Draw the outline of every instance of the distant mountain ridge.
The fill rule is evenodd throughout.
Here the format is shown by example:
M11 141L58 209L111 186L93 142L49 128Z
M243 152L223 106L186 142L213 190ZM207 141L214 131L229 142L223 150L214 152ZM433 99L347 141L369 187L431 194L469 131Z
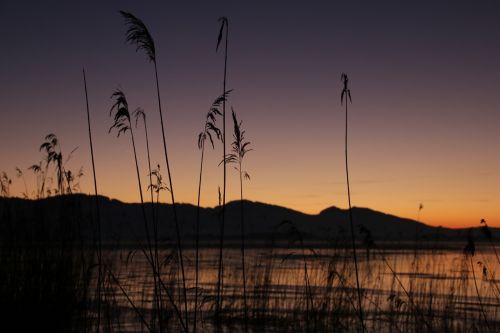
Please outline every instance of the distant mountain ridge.
M243 202L247 239L287 239L292 224L306 239L317 240L342 239L350 235L348 211L335 207L330 207L314 215L304 213L280 206L244 200ZM19 224L26 224L26 228L40 226L42 222L46 226L56 225L56 221L76 221L86 235L91 235L93 222L95 218L95 200L93 196L78 194L61 197L54 197L38 200L29 200L17 198L0 198L0 226L13 221ZM469 229L454 229L430 226L413 220L399 217L365 208L354 207L352 211L356 232L356 237L361 240L364 236L359 233L362 228L368 229L374 242L387 241L442 240L465 241ZM130 241L145 239L143 219L140 204L136 203L129 204L105 197L99 196L103 240ZM200 232L202 240L216 240L219 236L220 207L200 208ZM182 237L186 239L194 239L197 206L182 203L177 205ZM226 228L225 232L227 239L240 239L240 201L233 201L226 204ZM172 208L170 204L161 204L156 207L160 223L159 237L163 240L173 239ZM478 240L486 239L478 228L473 228L474 237ZM494 239L500 239L500 228L490 228ZM147 219L152 220L152 204L146 203Z

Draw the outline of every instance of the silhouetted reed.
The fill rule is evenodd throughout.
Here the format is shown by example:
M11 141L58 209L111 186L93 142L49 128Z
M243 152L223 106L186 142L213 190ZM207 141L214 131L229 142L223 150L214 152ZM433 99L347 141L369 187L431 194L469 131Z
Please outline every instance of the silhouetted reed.
M152 188L156 195L156 204L155 208L158 208L159 202L159 196L161 191L169 191L167 184L163 182L163 177L160 171L160 165L158 164L156 169L151 170L151 174L154 178L155 180L152 184L148 185ZM155 215L156 219L158 217L158 213L156 210Z
M419 223L416 223L415 226L415 249L414 253L415 261L416 263L417 257L417 253L419 241L419 232L418 227L419 229ZM416 222L420 222L420 216L421 212L423 209L423 205L424 204L420 203L418 209L417 218ZM415 266L417 267L417 265L415 262Z
M230 91L227 91L218 97L212 104L207 114L203 131L198 136L198 147L201 151L200 169L199 173L198 196L197 201L195 241L196 252L195 255L195 293L194 308L193 331L196 332L197 322L198 302L199 262L199 246L200 214L200 204L201 196L202 176L204 159L205 143L208 138L213 149L215 148L214 141L214 137L219 140L221 139L221 132L216 123L216 118L222 114L219 109L221 105L227 98Z
M59 146L59 142L57 136L54 134L48 134L45 138L45 142L40 146L40 150L45 150L47 155L45 159L46 163L46 171L51 163L55 164L57 181L57 192L60 194L64 194L64 190L63 163L63 157L62 152ZM59 147L59 150L56 149Z
M155 297L157 297L158 289L158 281L159 277L155 257L153 251L151 241L151 236L148 224L143 196L138 162L134 137L128 103L126 97L122 91L118 89L110 96L115 100L110 110L110 116L113 115L114 122L108 131L110 132L115 128L117 132L117 137L129 131L130 133L134 156L139 193L141 202L141 207L146 235L148 251L146 255L153 271ZM160 315L159 303L157 301L157 310ZM161 320L158 324L161 325Z
M75 184L73 183L75 179L80 178L83 174L82 168L76 175L69 170L66 170L66 163L70 161L74 152L79 148L77 147L72 150L64 160L63 155L59 140L55 134L51 133L46 136L44 141L39 148L40 151L45 151L46 155L44 159L45 161L45 170L42 174L44 178L42 184L41 192L43 193L45 188L46 179L50 165L53 164L56 172L57 187L54 191L54 193L59 195L70 194L73 192ZM49 195L53 192L48 187L47 192ZM36 168L35 164L29 168ZM77 183L77 190L79 185Z
M414 248L413 269L413 274L418 274L419 270L419 264L418 255L420 238L419 231L419 223L415 223L415 233ZM416 222L420 222L420 215L423 208L423 204L421 203L420 202L418 209L417 218ZM413 293L413 279L409 282L411 282L410 287L410 293Z
M92 136L89 105L87 86L85 69L83 69L83 79L85 95L87 120L89 140L90 152L92 165L95 205L96 213L95 217L96 233L96 240L98 268L98 275L96 292L97 296L97 322L96 327L98 333L100 331L101 321L101 309L102 295L101 295L103 283L103 271L102 248L102 243L101 220L97 185L94 156Z
M247 332L248 320L248 313L246 285L245 260L245 234L243 192L243 178L250 180L250 175L242 169L242 164L245 154L253 149L249 149L250 142L245 140L245 132L242 128L242 122L238 122L235 111L232 110L233 127L234 129L233 138L234 140L231 145L232 149L232 153L228 154L225 158L224 162L227 164L237 164L236 168L239 174L240 188L240 210L241 242L241 258L243 286L244 314L244 331Z
M358 296L359 316L361 327L363 331L366 331L363 318L363 312L361 298L361 290L359 281L358 264L357 256L356 251L356 245L352 213L350 191L349 177L348 164L348 111L347 104L348 106L347 98L352 103L351 93L348 87L348 77L344 72L341 76L341 80L343 83L343 89L341 95L341 104L344 102L344 96L346 100L345 105L345 157L346 175L348 195L349 213L350 228L351 232L353 255L355 267L356 277L356 284Z
M223 127L222 132L223 154L223 182L222 205L220 230L219 255L217 289L216 308L216 314L219 327L220 325L220 311L222 307L223 272L224 267L223 262L224 237L225 221L226 197L227 171L225 159L226 157L226 126L225 117L226 101L222 100L222 117ZM216 52L217 52L221 43L224 31L225 33L224 62L223 87L223 95L226 91L227 71L228 47L228 32L229 34L228 20L225 16L218 19L221 23L217 41Z
M164 153L167 170L168 179L173 211L177 242L179 260L181 268L184 301L185 321L188 326L188 313L186 281L180 229L178 218L172 178L169 163L162 111L160 93L157 65L157 60L154 40L143 22L132 14L121 10L120 13L125 20L125 23L127 27L126 37L126 41L134 45L138 45L136 51L143 50L146 54L150 62L154 64L155 75L159 114L162 134Z
M142 108L138 108L133 112L136 122L136 128L137 128L139 120L143 121L145 132L146 146L148 165L148 169L149 183L148 188L150 192L151 206L152 220L153 228L154 256L155 266L158 272L158 278L161 278L161 267L159 262L158 247L158 222L155 215L154 200L153 190L154 191L152 179L153 175L151 167L150 151L149 146L149 141L146 118L146 114ZM161 289L157 283L155 285L155 300L158 311L157 316L159 316L160 329L161 327L162 304Z
M144 125L146 143L146 147L148 164L148 169L149 183L148 188L150 192L152 206L154 203L154 198L153 191L154 191L153 187L153 183L152 179L153 175L151 165L149 142L148 132L147 128L146 115L143 109L142 108L138 108L132 113L135 119L136 129L140 120L142 120ZM156 221L155 214L154 216L154 211L152 208L152 221Z

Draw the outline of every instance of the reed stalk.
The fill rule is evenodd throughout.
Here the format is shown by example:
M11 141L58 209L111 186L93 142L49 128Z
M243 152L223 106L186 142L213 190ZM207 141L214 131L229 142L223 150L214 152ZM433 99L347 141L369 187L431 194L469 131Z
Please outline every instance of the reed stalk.
M120 13L125 20L125 23L127 27L126 38L127 42L137 45L136 51L144 50L150 62L153 62L154 66L156 88L161 128L162 133L163 147L166 165L172 204L176 236L177 242L178 256L181 268L182 280L182 288L184 299L184 306L186 327L188 330L188 307L186 281L183 253L180 230L173 185L167 149L166 139L161 102L159 83L157 61L155 46L154 40L143 22L132 14L121 10Z
M347 97L352 104L351 92L348 86L348 76L344 73L341 74L341 80L344 86L341 95L341 103L342 105L345 96L346 100L345 107L345 157L346 179L348 195L349 215L350 227L352 244L356 281L356 285L358 300L358 307L360 323L362 331L365 332L366 330L363 317L362 298L360 285L359 278L358 263L356 249L356 242L355 237L351 203L350 188L349 178L348 159L348 111L347 104L348 106Z
M160 277L156 265L155 256L152 249L151 238L146 212L142 190L138 161L134 136L133 129L131 125L131 119L127 100L125 94L119 89L112 94L111 98L116 99L110 110L110 117L115 110L114 116L113 114L114 121L113 125L109 128L109 132L116 128L117 133L117 137L129 131L133 150L136 172L141 204L141 210L143 217L144 226L146 234L148 251L147 256L153 271L154 287L155 297L157 296L158 290L158 280ZM158 302L156 302L157 310L160 314L160 310ZM161 329L161 320L159 320L159 325Z
M136 121L136 128L137 128L139 120L143 121L145 133L146 145L148 168L149 183L148 188L150 192L151 207L153 231L154 260L159 280L161 277L161 267L159 261L158 238L158 225L157 220L155 216L154 201L154 196L153 191L154 191L152 179L153 175L151 167L150 150L149 145L149 141L146 118L146 114L142 108L138 108L132 113ZM155 283L155 304L156 302L158 320L160 331L162 330L162 302L161 289L158 283Z
M245 132L242 128L242 122L238 120L236 114L232 108L233 129L234 128L232 147L232 152L226 156L224 162L227 164L236 164L236 168L239 174L240 190L240 212L241 244L241 259L243 286L244 316L244 331L247 332L248 326L248 315L246 277L245 254L245 233L244 214L243 191L243 178L250 180L250 175L245 171L243 171L242 166L244 155L253 149L249 149L250 142L245 140Z
M220 329L220 311L222 307L223 281L223 258L224 240L225 218L226 195L227 175L227 171L225 159L226 157L226 125L225 116L226 102L223 100L222 107L223 128L222 131L223 155L223 183L222 206L220 230L219 251L218 271L216 305L216 315L218 323L218 329ZM227 71L228 47L228 32L229 34L228 20L225 16L218 19L221 24L217 41L216 52L218 51L223 36L223 32L225 32L224 64L223 85L223 93L226 93Z
M216 117L221 115L220 108L222 102L226 100L230 91L226 91L223 95L219 96L212 104L207 114L203 131L198 136L198 147L201 151L200 169L199 174L198 195L197 202L196 221L195 260L195 294L194 307L193 332L196 333L197 321L198 292L199 276L199 249L200 215L201 185L202 187L202 176L204 160L205 143L208 137L213 149L214 147L214 140L213 136L215 135L216 139L221 139L221 131L216 125Z
M83 80L85 93L87 117L88 128L89 142L91 157L93 176L94 194L96 214L97 238L97 252L98 266L97 301L97 332L99 333L100 329L101 309L101 295L103 279L102 266L102 236L101 231L100 208L99 202L96 176L94 155L93 146L91 126L89 106L87 86L85 69L83 69Z

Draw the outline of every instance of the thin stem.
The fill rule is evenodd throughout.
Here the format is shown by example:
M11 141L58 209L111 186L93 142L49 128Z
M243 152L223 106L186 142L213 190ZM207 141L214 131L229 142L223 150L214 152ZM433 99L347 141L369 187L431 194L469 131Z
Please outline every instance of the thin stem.
M468 255L470 260L471 270L473 276L473 280L476 292L477 297L480 307L481 315L482 313L487 329L488 327L488 331L490 331L489 325L484 309L482 301L477 283L475 273L472 257L472 255Z
M25 190L24 195L27 198L29 198L28 190L26 180L24 176L24 173L21 173L21 175L24 185Z
M356 250L355 238L353 222L352 215L352 211L350 193L349 175L348 168L348 126L347 97L346 95L345 114L346 112L345 123L345 158L346 174L348 195L349 213L350 226L352 242L353 254L354 259L356 280L358 299L359 314L362 331L366 331L363 318L363 314L361 297L361 293L359 279L358 266Z
M83 77L85 93L88 126L88 130L91 156L92 166L94 185L94 192L96 211L97 230L98 264L98 280L97 293L98 297L97 304L97 333L99 333L100 329L101 305L101 286L103 282L102 279L102 240L101 231L100 210L98 196L97 184L96 177L94 155L91 128L89 107L87 87L85 69L83 69Z
M195 243L196 250L195 259L195 292L194 311L193 332L196 333L197 319L197 310L198 294L199 272L199 237L200 215L200 204L201 192L202 176L204 155L205 140L202 141L200 168L199 177L198 195L197 204L196 227L196 238Z
M217 318L220 325L220 311L222 307L223 271L223 255L224 239L225 217L226 193L227 172L226 167L226 124L225 117L226 101L227 100L223 99L223 114L222 112L223 119L223 132L222 136L223 148L223 188L222 209L222 213L220 231L219 263L218 272L217 295ZM226 91L227 71L228 47L228 32L229 28L227 22L226 26L225 45L224 67L223 90L224 95Z
M376 247L379 251L379 253L378 253L381 257L384 263L390 271L394 278L401 288L406 296L407 296L409 303L414 309L421 317L422 322L428 327L429 332L433 332L433 330L431 325L426 319L424 315L420 309L415 303L413 297L410 293L405 287L401 280L398 276L396 272L389 263L387 259L381 250Z
M154 198L152 182L152 172L150 158L150 153L149 144L148 133L147 128L146 119L144 116L143 121L144 119L144 123L146 142L147 153L148 165L150 186L150 192L152 206L154 203ZM153 209L152 210L152 214L153 222L155 219L155 213Z
M162 133L163 145L167 169L170 190L171 196L174 219L177 240L178 254L181 267L184 300L185 314L186 331L188 331L188 314L187 297L187 293L185 273L181 240L180 231L174 194L174 191L170 169L168 156L167 151L166 140L163 119L162 114L160 94L159 87L159 83L156 59L154 63L156 84L159 110Z
M417 222L415 225L415 239L414 250L413 271L414 275L412 276L417 276L419 269L418 253L419 247L419 234L418 229L419 225ZM417 282L413 280L415 279L410 279L410 292L414 293L413 292L414 281L415 283ZM416 221L419 222L420 220L420 214L421 208L419 208Z
M185 325L183 321L182 315L179 310L172 296L162 280L158 274L158 277L159 287L163 288L167 297L175 311L176 314L182 327L184 332L188 333L188 332ZM148 255L146 251L143 247L141 247L141 251L142 251L147 260L149 265L150 265L154 268L154 263L150 257ZM153 274L157 274L156 270ZM157 204L159 203L157 198ZM157 197L158 199L158 195L157 193Z
M310 283L308 274L307 263L305 253L304 245L302 235L300 237L300 241L303 259L304 269L304 280L305 286L306 308L306 332L309 332L309 323L310 303L312 308L312 295L310 287Z
M112 278L126 299L133 309L134 311L138 316L140 320L145 326L149 332L153 332L153 331L140 311L136 306L122 286L119 281L113 273L108 269L109 274Z
M245 259L245 235L244 218L243 195L242 167L241 156L239 158L239 167L240 189L240 203L241 225L241 254L242 266L243 288L244 310L244 332L247 332L248 320L247 294L246 293L246 282Z
M154 204L154 199L152 181L152 174L150 158L150 154L148 134L147 128L146 117L143 117L145 131L147 154L149 177L151 202L152 218L153 227L154 247L154 260L159 280L161 278L158 251L158 228L155 217ZM162 323L161 316L162 312L161 289L158 284L156 278L154 278L155 298L156 308L157 306L158 323L160 332L162 332Z
M133 127L129 126L130 128L131 139L133 147L134 156L137 176L139 193L140 195L141 205L145 227L149 250L151 252L151 242L148 223L147 222L146 213L145 209L143 196L142 191L142 186L141 182L137 156L136 151L135 141L132 128ZM151 258L155 258L151 255L150 253Z
M142 186L140 178L140 174L139 169L135 143L133 131L131 124L129 123L130 132L134 155L138 185L141 203L141 207L144 223L147 240L148 249L150 258L149 260L153 270L153 276L155 288L155 293L158 279L160 278L158 272L156 268L155 257L153 254L151 239L149 228L147 220L146 213L143 196L142 191Z

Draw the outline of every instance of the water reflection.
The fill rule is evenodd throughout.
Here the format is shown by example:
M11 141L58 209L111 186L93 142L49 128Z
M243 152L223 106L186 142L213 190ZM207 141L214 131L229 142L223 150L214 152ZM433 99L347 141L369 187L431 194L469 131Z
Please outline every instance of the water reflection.
M460 250L373 250L369 253L360 253L359 267L361 287L363 291L363 307L366 314L367 326L370 330L383 331L404 326L402 322L412 317L425 317L420 325L433 325L441 320L452 328L465 327L475 321L482 311L496 325L496 318L500 318L498 268L494 254L485 247L471 260ZM345 249L310 248L289 248L285 249L255 248L247 250L247 286L250 312L253 319L266 320L266 330L272 331L272 326L302 318L302 323L306 312L309 319L327 321L321 325L336 325L330 317L339 316L346 323L352 323L355 331L356 321L355 282L351 252ZM106 294L122 312L122 329L141 330L131 306L130 300L143 311L152 312L154 301L154 285L151 270L142 252L137 249L106 250L107 263L119 282L121 289L111 285ZM212 330L218 272L218 248L204 248L200 253L199 294L199 309L205 330ZM240 253L238 247L225 250L223 284L223 301L224 317L236 319L232 331L241 329L237 322L242 313L242 281ZM175 250L165 249L160 252L161 263L161 277L174 303L181 304L180 279ZM185 250L189 311L194 311L195 250ZM413 331L417 331L423 326L416 326L419 318L413 318Z

